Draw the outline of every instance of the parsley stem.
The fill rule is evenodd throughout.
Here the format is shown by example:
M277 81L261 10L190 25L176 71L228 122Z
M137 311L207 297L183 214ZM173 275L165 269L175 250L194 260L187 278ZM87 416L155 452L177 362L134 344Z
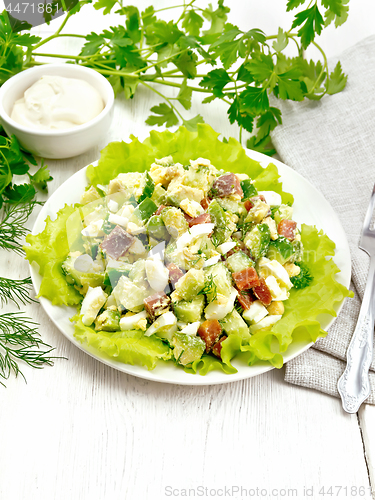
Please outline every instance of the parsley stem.
M72 11L68 12L65 18L60 26L54 34L49 37L48 37L45 39L40 41L40 42L33 46L33 51L41 46L59 36L60 33L66 24L68 20L71 16L71 12Z
M166 101L181 119L181 120L185 121L183 117L174 105L172 104L171 99L167 97L160 92L156 89L149 85L145 82L141 80L140 79L140 83L148 88L161 97Z

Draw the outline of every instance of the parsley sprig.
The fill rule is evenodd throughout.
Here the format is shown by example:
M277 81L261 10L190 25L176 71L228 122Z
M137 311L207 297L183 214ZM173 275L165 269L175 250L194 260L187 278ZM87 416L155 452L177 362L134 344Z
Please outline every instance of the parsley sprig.
M159 9L150 6L141 12L133 5L124 6L121 0L94 0L94 8L106 14L113 11L124 16L126 22L97 33L92 32L85 36L62 32L71 16L93 0L80 0L76 6L67 13L61 26L55 33L44 39L27 33L20 34L11 30L8 14L4 11L0 16L0 44L4 50L0 62L0 84L21 70L40 63L40 58L50 57L67 59L74 63L93 68L107 77L117 94L123 93L127 99L132 98L141 85L162 98L159 104L151 108L151 114L145 122L152 126L173 126L181 123L191 130L204 120L201 115L192 117L187 113L191 108L192 93L200 93L203 103L210 103L217 99L224 101L228 106L228 120L240 126L240 141L244 130L251 134L247 146L270 155L270 134L282 121L280 109L270 103L271 94L281 100L301 101L306 98L319 101L325 94L333 94L343 90L347 79L339 62L330 73L326 56L316 39L325 27L332 23L337 27L344 23L348 15L348 0L287 0L287 11L298 9L290 29L279 28L277 34L267 36L264 32L256 28L243 31L228 21L230 10L223 0L219 0L216 6L201 7L199 0L184 1L182 5L173 5ZM77 55L46 54L42 48L45 43L61 36L84 38L85 43ZM315 46L322 59L317 61L304 59L304 49L311 45ZM176 8L175 21L168 22L161 18L163 11ZM284 52L290 42L297 48L295 57L287 57ZM207 67L209 71L200 71L202 63ZM39 62L34 61L39 55Z

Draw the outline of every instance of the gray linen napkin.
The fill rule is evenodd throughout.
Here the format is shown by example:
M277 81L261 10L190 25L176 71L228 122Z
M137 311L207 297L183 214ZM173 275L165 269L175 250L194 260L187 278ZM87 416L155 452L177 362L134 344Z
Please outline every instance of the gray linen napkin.
M283 125L278 127L271 136L282 161L299 172L320 190L338 214L349 241L352 260L352 287L356 298L347 300L341 313L326 338L318 340L313 348L286 364L285 381L318 390L338 397L337 382L345 367L346 350L355 327L367 277L369 258L357 247L365 214L375 180L375 35L364 40L342 53L340 59L344 71L348 76L347 86L343 92L330 96L325 96L320 102L308 101L300 103L281 102ZM373 359L370 376L372 392L366 403L375 404L375 364ZM338 60L330 60L331 71Z

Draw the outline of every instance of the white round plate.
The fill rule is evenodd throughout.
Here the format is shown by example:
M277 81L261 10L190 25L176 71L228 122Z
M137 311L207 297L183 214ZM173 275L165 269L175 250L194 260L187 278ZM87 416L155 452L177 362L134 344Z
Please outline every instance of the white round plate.
M271 159L264 155L247 149L248 156L261 163L264 168L271 162L277 166L283 185L283 190L293 194L295 200L294 205L294 219L299 223L314 225L325 232L336 244L336 252L334 259L341 271L337 276L337 280L345 286L349 288L351 272L351 265L350 252L346 236L339 220L331 206L319 191L304 178L289 167L279 161ZM133 366L118 362L104 355L98 355L97 351L78 342L73 335L74 331L73 325L69 320L76 312L75 308L64 306L55 306L47 299L41 296L40 301L46 313L61 332L75 345L96 359L118 370L135 376L154 381L185 385L211 385L232 382L255 376L274 368L268 362L262 362L249 366L235 359L232 364L238 369L237 373L228 375L220 371L213 371L204 376L187 373L181 368L176 367L173 363L160 363L154 370L150 371L140 366ZM49 216L54 219L58 210L66 204L73 204L78 202L87 184L86 171L85 167L72 176L56 190L43 207L33 227L32 233L37 234L44 230L45 224L45 219ZM313 343L294 341L283 354L284 362L289 361L310 347ZM31 266L31 275L35 290L39 292L42 279L35 264ZM321 327L326 330L333 322L335 318L328 316L321 319ZM337 309L338 314L342 304Z

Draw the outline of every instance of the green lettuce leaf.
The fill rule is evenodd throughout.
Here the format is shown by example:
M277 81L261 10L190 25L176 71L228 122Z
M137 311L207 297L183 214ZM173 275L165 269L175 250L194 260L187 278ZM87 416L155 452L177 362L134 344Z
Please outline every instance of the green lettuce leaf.
M139 330L112 332L96 331L94 329L83 324L81 318L75 317L76 321L74 335L77 340L84 344L94 347L99 353L103 353L113 359L128 364L145 366L150 370L154 368L159 360L167 360L172 358L172 350L156 336L147 337Z
M303 225L301 233L304 250L304 260L315 278L309 287L301 290L291 290L290 297L284 304L285 312L281 320L270 329L257 331L249 340L244 340L234 333L223 342L222 361L207 355L184 369L188 372L204 375L213 370L221 370L228 374L237 372L230 361L236 356L249 365L266 360L272 365L279 368L284 364L282 355L295 338L313 341L327 333L321 329L318 317L325 313L336 317L334 306L351 294L347 289L336 281L335 277L339 270L333 260L326 258L334 255L335 244L325 235L314 227ZM240 144L231 137L226 143L219 140L217 133L206 124L199 124L196 133L181 127L174 133L167 131L160 132L152 131L143 144L133 137L130 143L112 142L102 151L98 166L88 166L87 175L91 185L106 184L121 172L144 171L149 168L154 159L172 155L175 162L186 163L199 157L209 158L217 168L238 173L246 173L253 179L258 190L273 190L281 194L284 203L293 203L293 195L283 192L276 165L270 164L265 169L257 162L249 158ZM86 210L77 205L60 210L55 221L48 218L43 232L36 236L28 235L25 249L27 260L38 263L43 277L39 295L49 298L53 304L78 305L83 298L76 289L67 283L61 270L61 265L77 240L79 245L80 213ZM152 369L159 360L171 359L171 350L156 337L147 338L139 331L109 333L96 331L78 321L75 326L75 337L110 357L129 364L140 364Z
M71 249L68 239L66 227L69 219L77 212L77 205L71 206L65 205L65 207L58 212L54 221L48 216L46 220L45 229L37 235L27 234L26 241L30 246L24 245L26 256L30 263L34 262L39 265L39 273L43 276L38 297L42 296L51 300L52 304L57 305L77 305L81 302L83 297L72 285L68 284L61 269L61 265L66 258Z
M265 169L256 161L249 158L240 143L231 137L227 143L219 140L219 134L206 124L199 124L196 132L188 131L185 127L181 127L174 133L167 130L162 132L151 131L150 136L141 144L135 136L130 143L120 142L113 142L103 149L97 166L90 165L87 170L87 176L91 184L95 186L98 184L105 185L120 173L134 171L142 172L148 169L155 159L171 155L176 163L186 164L191 160L199 157L208 158L216 168L237 173L247 173L255 182L255 186L260 190L273 190L281 194L283 203L293 203L293 195L282 192L282 186L276 166L270 163Z

